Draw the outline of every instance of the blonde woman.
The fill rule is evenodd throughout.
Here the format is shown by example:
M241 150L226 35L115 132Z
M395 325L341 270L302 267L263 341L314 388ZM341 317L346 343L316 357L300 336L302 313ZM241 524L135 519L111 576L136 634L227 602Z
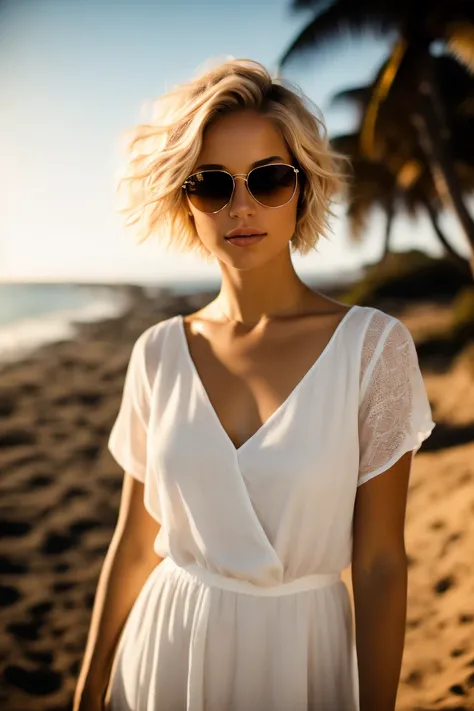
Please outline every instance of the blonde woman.
M157 101L153 120L135 130L121 187L125 187L129 220L144 238L157 234L179 252L197 251L206 260L216 260L223 278L217 298L195 313L170 317L151 326L137 339L130 357L121 406L109 438L109 449L125 473L117 527L100 578L84 660L76 690L75 709L133 711L394 711L401 664L406 616L407 564L404 542L405 505L412 457L434 427L412 337L401 321L376 308L344 305L308 288L295 273L290 253L307 254L327 231L332 201L341 184L337 157L330 150L322 120L299 89L273 77L256 61L231 59L209 68ZM356 632L353 634L351 599L340 573L351 564Z

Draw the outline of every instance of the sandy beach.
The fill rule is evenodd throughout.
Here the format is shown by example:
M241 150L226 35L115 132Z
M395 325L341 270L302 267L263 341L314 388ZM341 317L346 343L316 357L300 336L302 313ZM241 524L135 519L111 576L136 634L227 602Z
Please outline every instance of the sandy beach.
M147 299L137 287L133 303L123 316L81 326L76 339L46 345L21 361L4 365L0 370L1 573L0 602L2 609L0 632L1 673L0 708L9 711L66 711L70 705L86 638L96 584L117 516L123 474L107 450L107 439L120 403L125 371L134 341L148 326L178 313L187 314L209 301L215 293L178 296L167 293ZM409 557L409 583L406 640L397 710L474 709L474 372L465 352L454 358L438 358L424 352L420 360L437 427L415 458L410 484L406 525L406 546ZM404 321L418 344L430 328L450 320L450 306L428 301L379 306ZM349 568L343 578L351 592Z

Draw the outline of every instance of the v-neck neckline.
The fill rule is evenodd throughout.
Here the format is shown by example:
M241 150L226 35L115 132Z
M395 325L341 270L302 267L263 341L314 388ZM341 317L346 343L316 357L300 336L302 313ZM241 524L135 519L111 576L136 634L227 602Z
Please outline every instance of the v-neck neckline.
M288 404L296 395L320 364L328 352L337 335L348 318L356 309L358 305L353 305L344 315L339 322L325 346L317 358L298 382L285 399L271 414L253 434L239 446L237 448L223 426L211 401L194 362L191 355L184 325L184 319L181 313L177 317L184 353L192 375L200 390L206 405L214 418L220 431L229 444L235 455L238 456L244 449L267 429L275 418L285 409Z

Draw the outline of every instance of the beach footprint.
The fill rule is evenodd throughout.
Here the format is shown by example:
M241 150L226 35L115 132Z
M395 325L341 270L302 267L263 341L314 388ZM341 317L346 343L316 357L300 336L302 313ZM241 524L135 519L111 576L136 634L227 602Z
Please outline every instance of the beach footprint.
M63 686L63 678L62 674L50 668L40 669L27 669L18 665L8 665L4 671L4 678L7 683L14 686L31 695L38 696L45 696L57 691Z

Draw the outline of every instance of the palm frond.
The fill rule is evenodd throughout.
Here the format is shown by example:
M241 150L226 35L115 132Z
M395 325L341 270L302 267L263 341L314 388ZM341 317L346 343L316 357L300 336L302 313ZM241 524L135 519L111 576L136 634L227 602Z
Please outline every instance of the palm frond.
M458 160L470 164L474 164L474 119L472 116L458 115L453 123L451 134L451 146L454 160Z
M349 198L346 211L346 217L348 222L349 236L352 241L357 244L362 241L367 228L368 221L373 211L378 207L387 215L393 211L395 200L395 193L388 193L383 196L378 196L376 200L370 193L370 185L366 185L368 192L359 191Z
M465 65L449 54L444 54L434 58L434 67L437 84L444 103L446 107L447 112L459 110L462 103L469 99L474 99L474 76Z
M394 17L385 11L381 4L378 9L374 8L370 14L366 14L363 4L349 2L340 0L324 10L305 27L278 59L277 64L280 69L292 59L301 58L309 53L314 54L323 47L333 45L334 41L348 34L359 35L370 32L383 37L389 32L397 28L397 23Z
M295 13L300 12L306 10L313 10L319 12L325 8L328 5L328 0L293 0L291 3L289 8L291 12Z
M359 155L359 137L357 133L350 134L342 134L335 136L330 139L330 144L334 150L352 158Z
M344 154L349 158L351 167L351 176L346 182L343 197L347 205L346 212L350 239L356 243L360 242L366 229L368 220L374 207L379 207L387 214L393 210L396 189L395 176L382 164L367 161L360 153L359 133L338 135L331 138L331 146L337 151Z
M461 103L459 107L459 115L474 117L474 97L466 97Z
M370 100L371 92L371 86L363 86L350 89L346 89L335 93L330 99L330 106L335 107L342 104L349 104L353 105L360 110L364 110Z
M364 153L370 158L376 158L376 145L375 130L380 106L386 98L395 79L398 71L407 51L408 46L406 41L402 38L399 38L384 69L377 80L373 89L371 98L366 110L361 131L361 146Z
M354 4L354 0L292 0L289 8L293 11L310 10L321 11L330 4L333 5L337 3L346 9ZM389 14L400 19L407 16L413 9L414 0L384 0L384 6L386 14ZM356 0L359 7L367 14L380 11L380 0ZM417 5L433 5L433 0L416 0ZM462 0L457 1L462 3Z
M458 161L456 164L456 170L463 195L472 197L474 194L474 165L471 163L466 163L462 161Z
M398 188L405 191L409 190L419 179L423 170L422 164L416 160L407 160L397 174L396 179Z
M362 202L353 201L348 204L346 211L346 217L348 222L349 236L353 243L357 244L361 243L363 235L366 230L369 216L372 209L372 205Z
M467 67L470 71L474 73L474 22L462 22L458 21L449 23L446 28L445 37L447 49L456 59Z

